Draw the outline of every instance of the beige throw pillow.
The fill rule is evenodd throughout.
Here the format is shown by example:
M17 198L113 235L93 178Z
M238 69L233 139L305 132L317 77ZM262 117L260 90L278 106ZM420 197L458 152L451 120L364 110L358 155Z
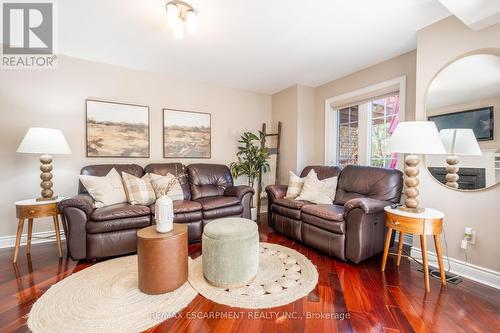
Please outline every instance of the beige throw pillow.
M131 204L146 205L148 206L152 204L156 201L156 196L152 186L150 176L146 174L141 178L135 176L122 171L122 176L123 182L127 196L128 202Z
M291 171L289 171L289 181L287 190L285 198L292 199L294 199L299 196L301 192L306 178L301 178Z
M322 180L319 180L315 171L311 170L305 178L304 184L302 190L301 194L294 200L304 200L312 202L318 204L332 204L335 198L336 189L337 185L337 177L333 177Z
M119 203L127 202L126 194L122 183L122 179L117 171L113 167L106 176L101 177L97 176L81 175L78 177L85 188L95 201L94 206L95 208L99 208Z
M153 173L149 174L152 186L157 199L163 194L165 194L165 190L171 181L174 182L170 189L166 194L173 200L184 200L184 194L180 182L176 179L174 175L167 173L167 175L163 176Z

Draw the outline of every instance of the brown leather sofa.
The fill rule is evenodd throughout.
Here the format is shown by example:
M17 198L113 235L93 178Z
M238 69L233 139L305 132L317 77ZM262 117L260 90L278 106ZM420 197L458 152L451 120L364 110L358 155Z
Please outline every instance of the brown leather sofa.
M233 186L233 180L228 166L215 164L192 164L186 167L179 163L167 163L163 164L149 164L144 168L135 164L110 164L85 166L80 173L85 175L104 176L114 167L119 173L126 172L141 178L146 173L154 173L162 175L169 173L178 176L184 195L184 200L174 201L174 222L188 225L189 242L195 242L201 240L204 225L217 218L232 216L237 216L247 218L251 217L250 207L254 190L247 186ZM62 201L58 204L68 231L66 236L69 256L74 260L99 258L119 255L136 252L137 244L136 234L138 229L154 224L154 206L131 205L127 203L118 204L96 209L92 198L80 182L77 196Z
M306 201L299 201L285 198L287 186L281 185L271 185L266 188L268 199L268 224L277 231L337 258L358 263L367 258L379 253L383 250L385 229L385 214L383 208L388 205L400 202L403 185L403 176L400 170L350 165L344 168L320 166L308 166L301 172L301 177L305 177L311 169L315 170L320 180L331 177L339 176L335 198L332 204L316 204Z

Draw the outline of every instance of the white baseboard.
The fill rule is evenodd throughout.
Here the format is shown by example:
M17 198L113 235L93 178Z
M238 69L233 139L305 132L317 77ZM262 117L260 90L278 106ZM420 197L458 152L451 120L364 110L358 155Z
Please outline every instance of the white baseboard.
M44 232L38 232L32 234L32 244L36 244L50 242L56 242L55 235L55 231L46 231ZM4 236L0 237L0 248L4 248L15 247L16 235L12 235L10 236ZM27 234L23 234L21 238L21 245L26 245L27 241ZM61 240L65 239L63 232L61 230Z
M500 289L500 272L464 262L456 259L450 258L450 272L471 280L490 286L497 289ZM436 253L427 251L429 266L438 268L437 257ZM410 254L413 258L421 260L422 256L422 252L420 248L412 247ZM447 269L447 257L443 257L445 269Z

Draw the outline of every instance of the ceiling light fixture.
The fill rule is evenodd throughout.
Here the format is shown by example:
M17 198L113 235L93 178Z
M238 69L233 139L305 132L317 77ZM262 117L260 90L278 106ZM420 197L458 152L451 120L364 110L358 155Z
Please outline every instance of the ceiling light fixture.
M169 27L173 30L173 34L174 38L182 39L184 35L184 28L186 28L187 32L194 35L197 31L197 17L193 7L185 2L177 0L173 0L166 3L166 7L167 15L167 22Z

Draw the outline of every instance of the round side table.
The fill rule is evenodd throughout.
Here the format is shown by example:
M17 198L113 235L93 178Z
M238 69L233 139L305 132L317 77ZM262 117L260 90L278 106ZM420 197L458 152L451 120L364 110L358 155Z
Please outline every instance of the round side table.
M167 233L158 233L154 225L142 229L137 232L138 242L137 248L138 256L138 284L141 291L147 294L161 294L173 291L181 286L187 281L188 273L188 230L186 225L173 223L173 230Z
M391 238L393 230L399 231L398 255L397 260L397 266L399 266L401 258L403 241L403 235L407 233L419 235L420 239L422 254L422 259L424 278L424 283L426 292L430 291L427 253L426 236L433 236L438 261L442 285L446 285L446 279L442 256L442 252L439 237L442 232L443 224L444 214L438 210L427 208L421 213L413 213L398 209L394 209L389 206L384 208L386 215L386 222L387 230L381 270L384 271L386 264Z
M60 201L64 199L62 196L54 200L44 201L38 201L34 199L23 200L15 202L16 210L16 216L18 219L18 224L13 262L16 263L25 219L28 219L27 251L28 256L31 250L32 233L33 227L33 222L35 218L52 217L55 231L55 236L57 243L59 257L62 258L62 248L60 236L59 222L58 215L60 214L57 205ZM63 222L63 228L66 235L66 229Z

